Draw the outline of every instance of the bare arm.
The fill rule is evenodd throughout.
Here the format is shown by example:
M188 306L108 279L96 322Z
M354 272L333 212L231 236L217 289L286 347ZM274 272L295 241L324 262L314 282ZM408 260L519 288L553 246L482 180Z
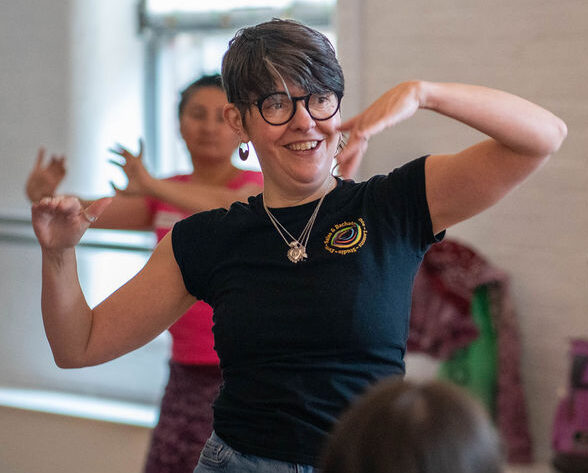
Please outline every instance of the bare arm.
M435 155L427 158L426 171L427 196L434 231L438 232L474 215L491 206L507 194L547 160L549 156L558 150L567 133L566 124L550 112L524 99L502 91L474 85L414 81L403 83L387 92L364 112L342 125L341 130L350 132L350 138L345 150L338 156L343 172L351 174L355 171L367 147L367 140L373 135L410 117L419 109L428 109L459 121L488 135L489 139L455 154Z
M95 228L134 230L148 230L152 229L151 215L144 198L122 196L116 195L109 206L103 211L99 219L91 225ZM52 154L48 160L45 159L45 149L41 147L38 152L36 162L28 176L25 186L25 192L31 203L36 203L45 197L53 197L66 174L65 156ZM88 207L96 200L82 199L77 195L81 202L83 207Z
M143 151L142 141L140 141L138 154L134 154L120 144L109 150L124 159L120 162L113 160L109 162L120 167L125 173L128 179L128 183L125 189L118 188L113 186L118 196L129 198L134 198L148 196L168 203L189 212L196 212L218 208L228 208L233 202L240 201L245 202L249 196L258 194L262 191L261 187L255 184L247 184L237 189L228 189L223 186L189 182L178 182L162 179L157 179L151 176L144 166L142 161Z
M255 184L247 184L237 189L228 189L224 187L204 184L177 182L162 180L156 180L150 190L152 196L190 212L195 212L217 208L229 208L232 203L237 201L246 202L248 197L262 192L262 188Z
M237 189L228 189L222 186L193 183L176 182L157 179L151 176L142 164L142 141L139 152L136 156L122 146L118 145L110 151L124 158L124 162L111 161L125 172L129 181L127 186L124 190L112 185L115 195L110 204L90 227L94 228L128 230L153 230L152 214L144 197L149 196L165 202L192 213L221 207L227 208L235 201L246 201L249 196L258 194L262 191L261 187L251 182ZM44 164L45 149L40 148L35 165L28 177L25 189L30 202L38 202L42 197L53 197L66 172L64 156L52 155L48 163ZM95 200L77 197L85 208L90 206Z
M93 228L124 230L141 230L145 231L153 229L152 216L144 197L132 197L116 194L112 199L111 203L91 226ZM79 199L84 207L91 205L96 200Z
M45 330L56 362L60 367L69 368L93 365L113 359L137 348L148 342L182 315L196 300L186 290L178 267L173 257L169 234L158 246L146 265L137 275L92 310L83 295L77 276L75 246L88 226L80 201L72 197L43 199L32 207L33 225L42 250L42 308ZM109 203L109 199L101 199L85 210L90 216L98 216Z

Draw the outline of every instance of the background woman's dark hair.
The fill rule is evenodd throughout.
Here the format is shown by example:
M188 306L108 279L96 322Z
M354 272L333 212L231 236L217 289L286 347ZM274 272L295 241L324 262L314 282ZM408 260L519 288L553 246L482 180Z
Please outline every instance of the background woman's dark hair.
M243 115L248 103L275 90L275 82L288 81L300 87L309 93L318 93L328 91L344 93L344 77L332 44L323 34L298 22L291 20L272 19L273 20L239 30L229 43L229 47L223 58L222 67L222 78L229 102L236 104Z
M460 388L441 381L418 384L398 378L381 382L365 394L344 414L332 433L324 450L321 473L499 473L503 471L504 460L497 432L483 407Z
M204 75L195 81L190 84L184 89L180 93L180 99L178 107L178 113L179 117L181 117L187 103L193 94L198 90L203 87L216 87L224 91L222 81L220 74L213 74L211 75Z

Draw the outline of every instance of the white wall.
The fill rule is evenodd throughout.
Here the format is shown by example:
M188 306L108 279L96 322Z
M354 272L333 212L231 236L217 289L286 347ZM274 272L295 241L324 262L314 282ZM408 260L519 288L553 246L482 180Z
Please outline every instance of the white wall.
M543 105L564 119L569 127L569 136L558 154L526 184L488 212L449 230L448 237L459 239L472 246L512 276L514 299L519 316L522 341L522 374L528 401L531 427L538 459L550 459L550 430L559 388L567 385L568 341L571 336L588 337L588 253L584 240L588 227L588 166L586 156L588 145L588 63L583 56L588 40L588 3L580 0L500 0L494 1L472 0L391 2L387 0L340 0L338 46L348 83L344 113L349 116L375 99L388 88L403 80L418 79L475 83L510 91ZM363 176L384 172L410 159L424 154L456 151L480 139L479 134L429 112L420 112L416 117L373 139L361 171Z
M143 77L144 73L143 52L144 43L138 32L136 0L74 0L72 4L71 17L71 84L69 102L72 125L66 146L72 158L68 179L63 187L78 194L96 196L112 192L108 181L113 179L120 184L124 181L121 171L107 161L114 156L106 151L117 142L136 150L138 139L143 135Z
M107 162L110 156L106 149L117 141L134 147L142 133L143 65L143 44L137 33L136 0L73 0L56 2L49 7L42 0L25 0L17 2L3 2L0 18L0 59L2 66L0 77L0 182L2 186L0 210L28 214L29 206L23 192L23 184L36 156L38 147L44 145L50 153L66 154L68 161L68 175L62 190L94 196L110 192L108 179L119 179L122 174Z
M43 0L28 0L21 2L3 2L0 18L0 59L2 66L0 77L0 182L2 187L0 209L28 208L23 192L23 185L26 174L35 157L38 144L44 143L53 148L62 149L70 132L69 102L70 72L69 1L57 2L49 8Z

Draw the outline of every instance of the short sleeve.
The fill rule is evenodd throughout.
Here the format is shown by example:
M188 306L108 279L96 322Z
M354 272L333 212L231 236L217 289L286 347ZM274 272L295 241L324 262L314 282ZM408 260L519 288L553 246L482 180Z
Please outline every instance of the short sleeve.
M214 210L198 213L176 223L172 230L172 245L174 256L179 267L187 290L198 299L206 301L208 291L210 270L215 260L216 251L215 238L215 231L218 214L225 212L222 208Z
M393 221L406 237L414 240L417 244L420 252L424 253L430 245L443 239L445 232L434 235L426 194L425 165L428 155L414 160L394 170L385 176L376 176L373 181L375 200L373 204L378 206L382 210L389 221Z

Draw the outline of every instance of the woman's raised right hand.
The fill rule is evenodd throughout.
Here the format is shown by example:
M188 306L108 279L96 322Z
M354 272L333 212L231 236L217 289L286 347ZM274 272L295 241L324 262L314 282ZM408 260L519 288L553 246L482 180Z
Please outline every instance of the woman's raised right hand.
M76 196L55 196L53 197L45 197L32 205L32 223L35 234L43 250L57 251L75 247L87 229L100 215L111 202L111 197L103 198L95 201L85 209Z

